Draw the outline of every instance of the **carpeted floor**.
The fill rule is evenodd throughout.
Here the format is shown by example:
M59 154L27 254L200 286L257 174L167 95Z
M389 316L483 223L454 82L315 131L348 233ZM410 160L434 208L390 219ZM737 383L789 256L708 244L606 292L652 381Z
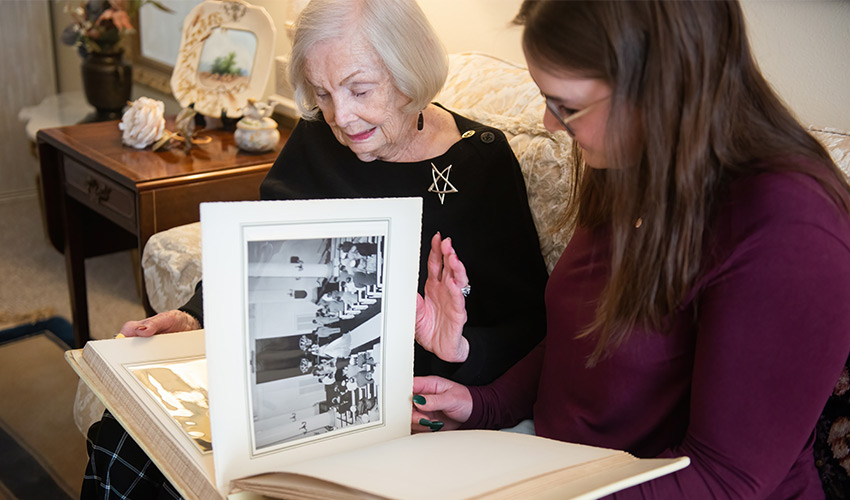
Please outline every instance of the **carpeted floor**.
M0 500L78 498L86 458L85 439L74 423L73 404L79 379L64 359L65 346L59 337L68 337L71 315L63 255L52 247L45 236L38 199L33 196L0 200L0 332L0 402ZM92 338L108 338L114 336L125 321L144 317L133 271L133 260L129 251L86 260L86 269Z
M38 198L32 196L0 200L0 277L0 329L6 328L55 316L71 319L70 304L63 255L52 247L47 239L43 224ZM131 253L126 251L85 260L89 307L91 338L111 338L126 320L145 317L137 289Z

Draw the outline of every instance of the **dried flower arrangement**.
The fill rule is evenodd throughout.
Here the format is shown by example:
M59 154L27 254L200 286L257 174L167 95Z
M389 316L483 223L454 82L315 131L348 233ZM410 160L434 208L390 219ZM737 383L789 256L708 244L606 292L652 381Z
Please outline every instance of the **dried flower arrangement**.
M122 44L127 34L135 32L132 20L136 18L141 7L147 4L152 4L157 8L166 12L174 12L169 8L156 0L87 0L74 7L66 7L66 11L74 21L63 31L61 38L62 42L67 45L77 46L81 57L85 57L88 53L116 53L123 50Z

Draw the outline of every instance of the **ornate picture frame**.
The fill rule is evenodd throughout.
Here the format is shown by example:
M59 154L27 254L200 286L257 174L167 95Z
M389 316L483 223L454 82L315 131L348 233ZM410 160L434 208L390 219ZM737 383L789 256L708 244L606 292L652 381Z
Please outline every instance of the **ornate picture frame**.
M171 93L170 81L177 58L182 34L183 21L194 8L205 0L164 0L160 3L165 4L172 12L167 12L157 8L152 4L142 5L135 20L137 32L129 34L133 59L133 81L149 87L170 97Z
M182 108L193 105L196 111L207 116L235 118L239 117L249 98L261 100L274 59L275 29L271 18L264 8L249 4L243 0L207 0L193 9L185 20L178 58L170 82L173 95Z

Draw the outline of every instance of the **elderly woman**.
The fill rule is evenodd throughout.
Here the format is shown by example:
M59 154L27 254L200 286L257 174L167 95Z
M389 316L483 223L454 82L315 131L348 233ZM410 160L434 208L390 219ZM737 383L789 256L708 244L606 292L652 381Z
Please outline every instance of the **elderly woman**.
M295 129L260 190L264 199L412 196L423 197L423 235L420 271L420 303L417 328L417 342L440 356L445 362L419 348L416 373L441 373L450 378L476 384L491 380L541 339L542 291L546 277L519 167L503 135L430 102L446 81L447 60L441 44L414 1L311 1L298 19L290 61L290 80L305 118ZM432 342L434 332L441 327L434 319L437 297L424 292L429 241L437 232L452 239L444 244L448 268L459 266L449 243L467 264L468 281L459 276L461 286L471 284L475 289L466 299L467 322L460 343L444 349ZM510 276L493 272L504 267L503 256L511 256ZM496 238L511 241L494 253L492 243Z
M262 199L423 197L423 219L417 333L416 374L438 374L466 384L487 384L542 339L544 310L542 295L547 276L526 196L524 182L517 162L502 132L467 119L431 102L446 80L448 67L444 48L414 0L312 0L298 18L290 62L290 79L304 118L299 122L261 187ZM125 336L142 336L202 328L203 312L200 289L186 306L144 320L128 322L121 331ZM431 273L444 273L469 292L467 297L426 292L425 285L431 248ZM460 330L464 334L444 347L436 339L453 337L435 333L447 329ZM441 300L452 306L441 309L452 314L436 315Z
M448 68L445 51L415 0L313 0L299 16L291 54L290 78L303 115L261 187L262 199L281 199L389 197L422 197L423 209L419 297L417 306L415 374L437 374L465 384L484 384L496 378L540 341L545 331L543 293L547 277L527 199L521 170L503 134L431 102L444 83ZM121 331L128 337L198 329L204 324L200 290L186 306L144 320L128 322ZM121 494L132 494L116 483L118 460L109 472L112 485L105 485L110 455L93 452L83 493L107 486ZM112 448L98 442L98 434L115 433L111 440L125 437L112 418L106 418L92 436L99 447ZM424 285L428 274L455 283L459 287L428 287ZM147 481L137 481L135 488L147 487ZM153 476L154 489L163 481Z

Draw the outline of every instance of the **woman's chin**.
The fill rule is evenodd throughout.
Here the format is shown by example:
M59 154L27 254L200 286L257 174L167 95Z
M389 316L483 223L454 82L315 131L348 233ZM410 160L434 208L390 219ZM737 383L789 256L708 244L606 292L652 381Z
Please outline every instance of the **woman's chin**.
M365 152L361 153L356 151L353 151L359 160L365 162L371 162L376 160L377 158L375 155L370 152Z
M351 150L356 155L358 159L364 162L370 162L375 160L378 158L374 153L374 151L371 147L367 148L364 144L358 143L353 143L346 139L341 139L338 137L339 142Z
M608 168L604 158L597 155L591 154L584 150L582 150L582 158L584 162L588 167L596 169L604 169Z

